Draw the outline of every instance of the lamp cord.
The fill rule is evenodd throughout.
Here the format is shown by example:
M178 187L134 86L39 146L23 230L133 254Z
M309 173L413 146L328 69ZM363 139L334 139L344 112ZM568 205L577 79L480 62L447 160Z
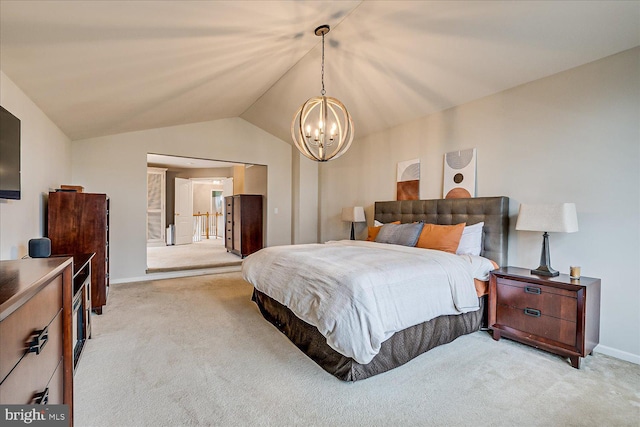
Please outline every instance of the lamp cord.
M324 83L324 46L325 34L323 31L322 36L322 57L321 76L322 86L321 95L324 96L326 92L325 90Z

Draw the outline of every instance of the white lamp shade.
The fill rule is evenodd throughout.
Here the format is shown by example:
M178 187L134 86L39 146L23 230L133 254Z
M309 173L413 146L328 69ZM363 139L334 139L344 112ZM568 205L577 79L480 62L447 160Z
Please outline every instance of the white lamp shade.
M351 207L343 208L341 217L342 221L351 222L364 222L366 221L365 217L364 208L359 206Z
M570 233L578 231L578 225L575 203L563 203L561 204L551 204L541 205L521 204L519 210L516 226L516 230L551 232L561 232Z

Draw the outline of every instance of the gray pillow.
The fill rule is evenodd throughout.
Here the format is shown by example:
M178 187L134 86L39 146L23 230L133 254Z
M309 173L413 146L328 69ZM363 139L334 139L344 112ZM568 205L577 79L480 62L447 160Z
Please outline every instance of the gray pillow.
M423 227L424 223L410 223L406 224L384 224L381 228L375 239L375 242L401 245L413 247L417 242Z

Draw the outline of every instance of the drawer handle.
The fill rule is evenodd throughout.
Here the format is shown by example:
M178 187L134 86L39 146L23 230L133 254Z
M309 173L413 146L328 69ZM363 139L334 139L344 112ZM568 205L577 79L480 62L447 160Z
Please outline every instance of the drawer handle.
M524 314L529 316L536 317L540 317L541 315L541 314L540 310L529 308L525 308L524 310Z
M37 405L44 405L48 404L49 392L49 388L47 387L43 392L37 393L35 395L34 399L34 403Z
M537 295L541 294L541 289L537 287L527 286L526 285L524 289L525 293L533 294L537 294Z
M36 335L29 344L29 352L31 353L35 352L37 356L39 355L48 341L48 325L45 328L39 331L36 331Z

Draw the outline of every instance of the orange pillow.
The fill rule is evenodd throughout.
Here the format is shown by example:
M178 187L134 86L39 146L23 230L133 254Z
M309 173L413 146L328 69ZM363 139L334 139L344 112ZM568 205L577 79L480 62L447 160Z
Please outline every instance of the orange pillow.
M381 226L377 227L373 227L369 226L368 229L368 235L366 239L366 241L375 241L375 239L377 236L381 228Z
M368 227L368 235L366 239L366 241L375 241L376 238L382 226L376 226L378 227L373 226L375 227ZM394 224L400 224L400 221L395 221L391 223Z
M466 224L464 223L453 225L447 225L425 224L424 225L416 246L420 248L433 249L452 253L456 252L460 240Z

